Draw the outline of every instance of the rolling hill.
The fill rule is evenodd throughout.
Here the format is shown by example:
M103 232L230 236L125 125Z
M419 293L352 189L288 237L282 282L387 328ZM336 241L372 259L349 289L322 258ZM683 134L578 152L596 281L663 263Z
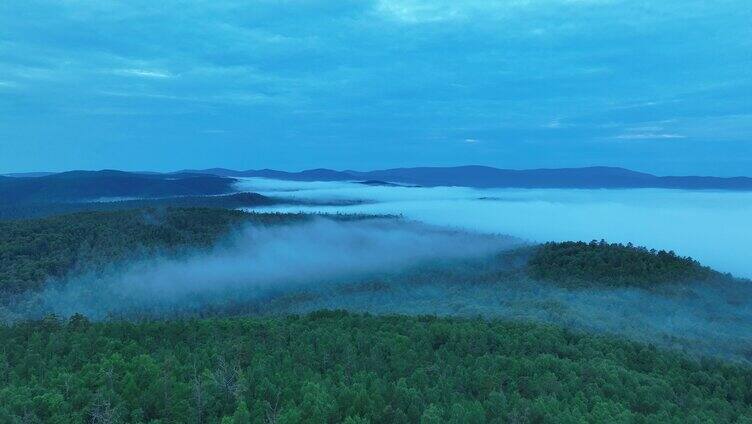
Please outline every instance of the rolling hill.
M172 197L146 198L123 200L93 201L37 202L8 203L0 205L0 221L47 217L64 214L91 211L112 211L142 208L149 208L162 209L172 207L188 207L221 208L225 209L258 207L284 203L282 200L261 195L257 193L244 192L221 195L177 196Z
M749 283L716 274L690 259L634 247L604 243L549 243L464 262L430 263L399 273L370 274L341 285L293 288L246 304L237 289L228 292L223 304L208 304L191 315L148 315L136 308L133 315L111 315L101 320L78 313L62 315L37 314L37 306L64 299L68 284L59 278L86 268L104 269L142 253L149 257L178 257L188 252L207 252L241 226L272 227L285 231L315 219L312 215L260 214L205 208L148 208L68 215L0 223L0 340L5 348L0 351L0 422L203 422L207 423L290 422L457 422L748 422L752 412L751 373L746 315ZM579 310L601 317L653 323L659 327L630 324L621 334L578 324ZM704 339L683 339L662 330L680 325L688 319ZM646 281L683 288L671 294L643 290ZM627 296L647 307L619 309L619 302ZM99 285L79 293L104 302ZM425 307L451 305L450 312L427 315ZM357 299L370 299L382 309L373 313ZM468 300L480 307L471 310L461 307ZM330 219L368 219L364 217L335 216Z
M170 174L146 174L109 170L100 171L72 171L38 177L0 177L0 203L7 204L82 201L101 198L134 197L146 198L193 195L212 195L229 193L232 189L233 179L214 175L182 173Z

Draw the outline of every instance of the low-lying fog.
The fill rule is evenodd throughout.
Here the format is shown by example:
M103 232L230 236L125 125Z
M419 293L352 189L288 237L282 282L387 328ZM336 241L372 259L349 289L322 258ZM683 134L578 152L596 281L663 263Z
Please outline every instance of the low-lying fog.
M694 282L650 290L599 287L566 288L528 278L524 267L530 252L518 239L439 227L403 219L377 218L347 220L317 217L307 220L268 226L250 223L213 247L157 256L142 257L96 269L79 271L59 281L49 281L43 290L7 299L0 306L0 322L37 317L52 313L65 317L80 312L92 319L251 314L279 314L300 313L320 309L346 309L358 312L481 316L546 322L579 330L620 335L692 353L752 362L752 284L731 281L717 285ZM477 215L474 222L490 230L493 222L482 222ZM453 202L421 200L439 206Z
M673 250L682 255L690 256L718 270L747 278L752 277L752 254L748 245L752 239L752 193L744 192L696 191L655 189L594 190L572 189L477 189L461 187L437 187L433 188L376 186L342 182L297 182L250 178L239 182L239 189L273 196L318 201L341 200L362 200L368 203L345 206L278 206L263 209L285 212L328 212L390 214L401 214L407 218L437 225L444 225L484 232L502 233L538 242L548 241L605 239L611 242L629 242L651 248Z
M104 269L83 270L60 281L49 281L44 290L12 301L6 319L28 316L40 316L50 313L63 316L82 313L91 318L102 319L112 315L157 315L188 312L201 312L206 309L226 307L228 303L253 301L305 289L320 289L333 283L346 282L376 273L392 273L428 261L447 261L483 257L520 245L520 241L504 237L449 230L413 222L383 218L342 221L317 217L310 221L273 226L247 225L210 250L194 250L178 256L135 258L120 264L112 264Z

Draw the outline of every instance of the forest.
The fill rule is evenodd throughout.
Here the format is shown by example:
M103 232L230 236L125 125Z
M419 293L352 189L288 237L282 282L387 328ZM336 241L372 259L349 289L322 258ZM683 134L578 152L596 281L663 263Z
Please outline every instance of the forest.
M369 292L377 302L455 285L458 298L477 292L492 298L505 285L530 287L525 297L551 284L564 290L599 290L622 286L646 291L656 286L725 282L732 279L677 254L600 241L521 245L486 257L437 263L429 260L399 273L367 275L326 292L317 289L292 291L250 306L230 298L227 307L208 308L197 314L135 315L118 319L95 320L82 314L32 316L0 324L0 423L423 423L661 423L752 422L752 374L742 343L731 346L734 362L670 350L671 343L653 345L554 321L532 321L511 315L506 318L351 312L328 310L316 297L350 299ZM44 289L56 280L91 269L150 256L177 258L222 244L239 228L281 228L316 220L314 215L259 213L214 208L144 207L134 209L86 212L42 218L0 222L0 289L4 303ZM327 217L338 221L369 220L371 216L343 215ZM543 309L552 313L562 306L541 299Z
M752 369L713 361L695 361L645 345L567 331L556 327L491 320L369 315L322 311L303 316L191 320L91 323L79 314L64 322L53 317L0 328L0 422L89 423L410 423L606 423L667 423L752 422Z

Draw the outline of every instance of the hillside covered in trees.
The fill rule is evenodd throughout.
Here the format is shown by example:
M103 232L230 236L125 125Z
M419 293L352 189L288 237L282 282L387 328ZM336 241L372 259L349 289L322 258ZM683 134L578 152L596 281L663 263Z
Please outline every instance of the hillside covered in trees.
M259 207L291 202L292 201L266 197L257 193L239 192L235 189L236 179L204 174L178 173L165 174L155 173L137 173L109 170L97 171L74 171L33 176L0 177L0 221L38 218L89 211L112 211L142 208L197 207L226 208Z
M538 247L529 262L529 271L532 277L550 281L578 286L584 286L595 284L614 286L633 286L649 288L658 284L698 281L704 281L720 275L691 258L678 256L672 251L658 251L630 245L612 244L602 241L582 242L549 242Z
M175 253L181 249L209 247L228 234L233 227L252 222L260 225L288 223L307 218L303 215L253 214L234 210L197 208L170 208L135 209L101 212L89 212L57 216L48 218L0 222L0 292L18 292L37 289L49 278L59 278L77 269L104 265L148 253Z
M39 218L82 212L107 211L113 211L144 208L193 207L235 209L235 208L267 206L282 203L281 200L264 196L257 193L243 192L224 195L187 196L181 196L161 198L149 198L125 200L90 201L13 203L0 205L0 221L9 220Z
M372 316L335 312L320 312L310 315L260 319L242 318L132 323L114 322L92 324L77 315L66 323L52 318L0 328L0 422L96 423L336 423L548 423L665 423L752 422L752 369L709 361L701 363L639 344L569 332L555 327L504 322L426 317Z
M0 204L43 203L89 200L106 197L160 197L194 195L212 195L230 193L235 179L203 174L176 174L134 173L111 170L101 171L72 171L37 177L0 177Z
M66 291L46 290L85 270L149 257L178 258L191 254L204 267L202 252L221 246L240 228L304 229L317 220L314 215L250 213L226 209L162 207L90 212L0 223L0 317L12 318L0 324L0 422L101 423L403 423L691 422L752 422L752 371L744 289L732 279L674 254L603 242L524 245L486 256L452 260L432 259L401 270L359 274L336 284L319 285L315 275L301 275L318 284L280 286L277 292L257 298L239 290L213 293L220 302L197 309L125 314L91 319L81 314L60 317L24 312L42 298L53 302ZM363 231L374 227L356 226L344 245L326 233L267 232L296 240L302 235L318 239L315 251L332 242L346 253L366 240ZM715 293L702 285L673 297L653 294L652 287L671 285L693 287L698 283L720 288ZM299 244L273 244L274 240L250 238L267 242L280 258L319 252L294 250ZM368 220L374 217L342 215L324 221ZM637 311L638 305L655 303L654 307ZM97 302L97 287L88 293ZM325 312L339 307L352 312ZM587 325L596 316L599 326ZM686 332L682 319L694 330ZM693 315L703 309L707 317ZM291 266L281 260L276 267Z

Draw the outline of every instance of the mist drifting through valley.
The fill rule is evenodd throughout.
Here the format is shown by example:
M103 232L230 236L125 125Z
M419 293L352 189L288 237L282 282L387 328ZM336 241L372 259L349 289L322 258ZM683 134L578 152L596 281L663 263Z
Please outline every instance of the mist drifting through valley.
M198 312L211 308L223 308L229 303L253 302L300 290L324 288L335 283L356 280L375 273L394 272L427 261L443 261L483 257L520 245L519 241L503 237L448 230L414 222L384 218L339 221L318 217L309 222L272 226L248 225L230 234L227 239L209 250L194 250L176 257L172 256L137 258L105 267L71 274L60 281L49 281L44 291L13 301L20 316L53 314L65 316L80 312L93 319L142 314L154 316Z
M681 255L690 256L715 269L746 278L752 277L752 256L747 245L752 238L752 226L748 223L752 215L752 193L747 192L651 189L596 190L576 189L478 189L463 187L409 187L375 186L343 182L301 182L248 178L238 184L239 189L259 192L266 195L316 201L347 200L363 200L361 204L342 206L276 206L262 209L284 212L303 212L393 214L435 225L456 227L481 232L507 234L535 242L604 239L610 242L631 243L657 249L673 250Z
M589 332L612 334L697 354L752 362L752 286L744 279L717 285L688 281L656 290L599 286L574 288L532 279L523 270L525 258L513 263L498 259L507 252L525 252L530 242L603 239L661 249L672 249L712 267L742 277L752 277L752 263L744 244L751 239L752 193L667 190L556 190L395 187L339 182L296 182L246 178L238 183L237 189L300 201L295 205L254 208L258 211L384 215L402 215L401 219L386 217L343 219L323 217L280 225L247 225L237 229L211 248L190 250L177 255L139 257L93 270L81 270L47 284L42 291L25 294L0 308L0 319L11 321L53 314L66 317L79 312L92 319L249 314L255 315L301 313L324 309L344 309L356 312L472 316L543 322ZM306 202L322 204L329 202L344 206L305 206Z
M298 314L324 309L342 309L355 312L497 318L548 323L581 331L622 336L697 355L712 356L744 362L752 362L752 287L745 280L719 284L688 281L651 290L622 287L568 287L532 279L523 270L530 246L516 238L438 227L404 219L370 218L340 221L322 216L308 221L271 226L246 225L210 249L193 249L176 256L167 255L137 258L96 269L74 273L61 280L50 281L41 292L29 293L13 300L6 309L0 308L0 318L7 320L38 318L51 313L65 318L79 312L93 320L225 315L275 315Z

